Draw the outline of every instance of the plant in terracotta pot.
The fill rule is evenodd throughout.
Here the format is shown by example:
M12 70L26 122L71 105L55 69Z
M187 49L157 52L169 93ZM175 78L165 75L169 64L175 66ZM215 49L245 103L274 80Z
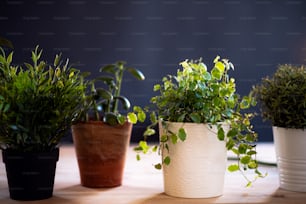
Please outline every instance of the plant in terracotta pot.
M26 63L17 67L12 64L13 52L6 56L4 50L0 48L0 146L2 150L3 160L6 166L10 197L17 200L36 200L48 198L52 196L53 192L54 179L56 166L59 156L59 144L61 139L70 128L71 123L74 116L78 111L79 103L82 99L81 94L85 88L82 82L82 76L79 70L70 67L67 60L63 62L60 55L56 55L53 64L48 64L42 60L42 51L37 47L32 52L32 63Z
M256 148L257 134L252 130L251 119L254 115L245 111L256 103L252 96L246 96L240 97L236 92L235 80L229 76L229 71L234 68L233 64L226 59L221 60L219 56L215 58L213 68L209 71L202 60L186 60L180 63L183 69L178 69L177 74L164 77L162 83L154 85L154 90L159 94L151 98L152 105L145 109L149 112L152 123L144 133L144 138L135 149L138 153L158 152L162 154L162 161L154 166L159 169L163 169L165 193L176 197L196 198L213 197L222 195L227 156L227 150L233 151L237 157L237 163L231 164L227 169L232 172L240 171L247 180L249 186L254 181L246 176L246 170L254 170L256 178L264 176L258 170L258 164L256 160ZM154 146L147 145L147 138L155 134L154 127L159 124L160 145Z
M144 121L146 116L140 107L134 105L133 111L129 111L131 105L129 101L126 97L121 95L121 88L124 72L131 73L137 80L144 80L144 76L140 70L134 68L126 67L124 62L119 61L114 64L106 65L99 70L103 74L90 81L87 92L83 94L84 102L80 105L81 112L76 119L72 128L72 133L76 151L80 174L81 184L87 187L114 187L122 184L123 173L125 164L126 153L128 148L133 124L137 123L137 121ZM99 82L102 87L96 88Z
M298 66L286 64L278 65L278 68L272 76L263 78L260 84L253 87L253 92L259 103L263 119L271 122L273 127L273 132L274 142L276 150L277 160L280 176L280 187L289 190L306 192L306 161L305 157L306 153L305 149L306 141L306 68L305 66Z

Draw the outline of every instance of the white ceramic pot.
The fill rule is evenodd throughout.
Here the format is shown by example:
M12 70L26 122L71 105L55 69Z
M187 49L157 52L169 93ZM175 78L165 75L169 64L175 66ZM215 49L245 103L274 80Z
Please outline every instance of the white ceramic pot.
M216 197L223 194L224 180L227 158L227 153L225 141L218 140L216 133L216 128L210 129L207 124L184 123L169 123L169 129L174 132L177 132L179 128L183 127L187 134L187 138L183 143L181 141L174 145L169 141L169 153L166 149L162 153L163 157L169 155L171 159L171 163L168 165L163 165L164 189L165 193L171 196L187 198L203 198ZM160 134L161 136L163 131L160 124Z
M306 130L298 129L290 129L278 127L273 127L273 134L275 146L277 161L279 172L279 176L280 188L293 191L302 192L306 192Z

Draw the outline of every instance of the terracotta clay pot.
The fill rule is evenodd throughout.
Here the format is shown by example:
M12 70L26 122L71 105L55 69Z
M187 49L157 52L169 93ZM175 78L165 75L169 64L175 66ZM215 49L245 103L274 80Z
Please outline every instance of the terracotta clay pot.
M111 187L120 186L122 183L123 174L126 158L126 154L129 144L132 128L132 123L126 123L123 125L111 126L99 121L92 121L90 122L76 124L72 126L72 133L75 146L78 164L80 173L81 185L94 188L105 187Z

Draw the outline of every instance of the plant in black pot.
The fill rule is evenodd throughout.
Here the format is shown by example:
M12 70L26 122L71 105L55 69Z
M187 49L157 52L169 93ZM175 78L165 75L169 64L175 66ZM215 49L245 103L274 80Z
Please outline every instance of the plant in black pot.
M262 79L261 83L253 87L253 92L259 103L263 119L271 122L272 124L273 135L277 158L277 160L280 176L280 187L284 189L295 191L306 192L306 161L305 157L306 153L306 130L305 132L306 124L306 67L286 64L280 64L272 76L268 76Z
M226 150L234 152L237 157L237 163L233 163L228 168L229 172L240 171L247 180L248 187L254 181L246 175L246 170L255 171L255 178L264 176L258 170L258 164L256 158L256 148L257 134L253 131L251 121L253 113L246 111L256 103L251 95L242 97L236 93L235 79L228 74L235 67L229 60L216 57L212 69L208 70L206 65L201 60L186 60L181 63L182 69L178 69L177 75L168 75L162 79L162 83L154 85L154 91L159 93L151 98L152 105L147 108L152 122L144 133L144 138L135 149L139 153L157 152L162 154L162 161L154 166L159 169L163 167L165 193L176 197L195 198L203 198L219 196L223 193L223 185L227 159ZM154 127L159 124L160 145L150 147L146 139L155 134Z
M0 51L0 146L2 150L3 160L6 166L10 197L17 200L36 200L50 198L53 194L53 189L56 164L59 157L59 144L62 138L70 128L72 120L78 112L79 101L83 100L82 95L85 88L80 71L69 66L67 58L66 62L61 60L61 55L56 55L53 64L47 64L45 61L41 60L42 52L37 46L32 52L32 63L24 63L24 65L16 66L12 65L13 52L7 55L2 48Z
M129 111L131 107L129 100L124 96L121 95L121 89L123 78L125 72L132 74L137 80L144 80L144 76L140 70L130 67L126 67L125 62L119 61L116 63L104 66L100 70L101 75L89 81L88 91L84 93L82 103L80 107L81 112L76 119L72 127L72 133L79 167L81 184L87 187L113 187L121 185L123 176L126 154L130 139L133 125L139 121L144 121L146 115L139 106L134 106L132 111Z

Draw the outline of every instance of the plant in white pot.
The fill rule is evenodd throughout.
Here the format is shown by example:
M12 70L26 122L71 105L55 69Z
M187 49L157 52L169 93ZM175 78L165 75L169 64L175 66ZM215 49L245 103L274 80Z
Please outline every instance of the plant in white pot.
M65 62L61 60L61 55L56 55L54 63L48 64L41 59L42 51L37 46L32 53L32 63L25 63L24 65L16 66L12 65L13 51L7 56L3 49L0 49L0 144L4 161L6 168L10 197L17 200L36 200L45 199L51 197L53 193L54 178L56 166L59 156L59 144L61 139L69 129L74 115L78 113L78 109L79 103L82 99L81 94L85 88L82 82L83 77L79 70L70 67L68 63L68 58Z
M150 114L151 123L144 134L144 138L135 149L139 153L146 153L152 151L162 152L162 162L154 166L159 169L163 167L165 194L177 197L196 198L213 197L222 195L227 158L227 150L233 151L237 156L237 163L231 164L227 169L232 172L240 170L247 181L247 186L251 185L253 179L249 179L245 174L245 170L254 170L256 177L263 177L258 170L258 164L256 160L256 148L257 134L252 130L251 119L254 115L245 111L256 103L251 95L241 97L236 93L235 80L228 75L229 69L234 69L233 64L226 59L221 60L219 56L215 58L213 68L209 71L204 63L200 60L186 60L181 63L182 70L178 70L176 75L168 75L162 79L162 83L154 86L154 90L160 93L151 98L152 106L147 109ZM156 146L148 146L147 137L155 134L154 126L159 123L160 144Z
M80 105L80 114L76 117L72 126L72 133L75 146L79 169L81 183L83 186L95 188L102 187L111 187L120 186L122 182L126 156L127 148L128 150L133 125L139 121L144 121L146 116L140 107L134 105L133 111L129 111L131 107L129 100L125 96L121 95L121 89L124 73L129 73L139 80L144 80L144 75L140 70L126 66L125 62L119 61L116 63L104 66L100 70L101 75L88 82L88 89L83 94L84 99Z
M273 127L273 135L277 159L277 163L279 170L279 179L281 188L294 191L306 192L306 148L305 150L306 142L306 70L306 66L297 66L285 64L279 66L275 73L270 77L266 77L262 79L261 83L253 87L253 92L259 103L263 119L271 122Z

